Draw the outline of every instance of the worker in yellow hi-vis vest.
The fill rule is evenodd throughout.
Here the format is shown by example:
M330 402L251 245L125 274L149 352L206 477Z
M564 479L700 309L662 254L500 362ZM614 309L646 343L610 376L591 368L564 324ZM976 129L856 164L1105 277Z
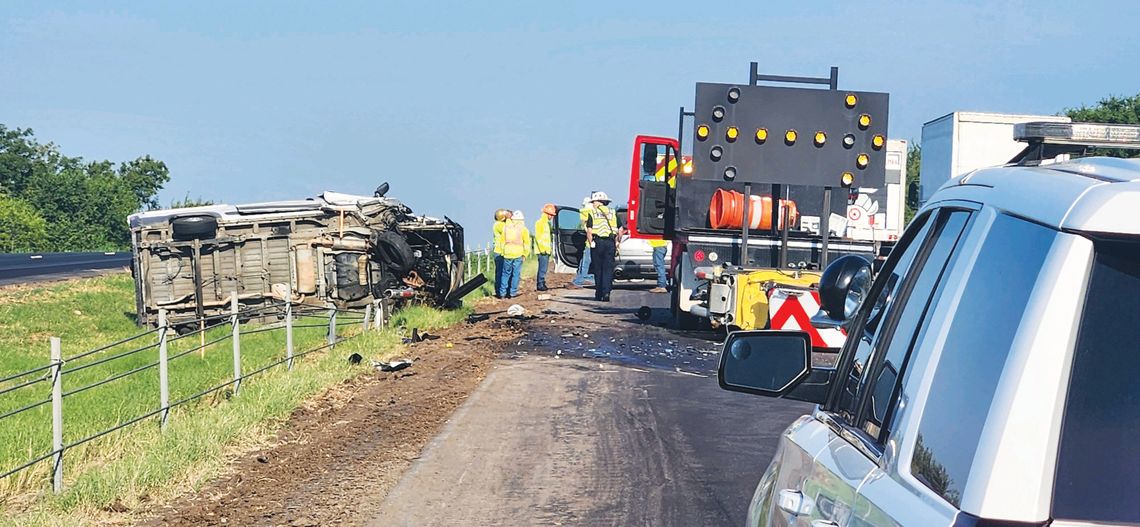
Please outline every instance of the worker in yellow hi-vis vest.
M618 228L617 213L608 207L610 200L604 191L592 193L591 200L594 206L589 210L586 222L587 245L591 248L591 257L595 271L595 300L609 302L612 288L616 251L616 240L624 234L624 228Z
M553 246L552 222L557 212L555 205L549 203L544 205L541 216L536 222L534 230L534 251L537 257L538 269L536 279L536 291L547 291L546 275Z
M648 291L652 293L664 293L668 292L667 268L666 258L670 242L662 239L651 239L648 242L652 249L653 253L653 264L655 269L657 280L656 286ZM654 178L657 181L664 181L666 177L666 168L669 168L669 173L667 183L670 188L675 188L676 184L676 158L670 161L670 167L662 167L655 173ZM685 163L685 170L691 173L691 160Z
M529 253L531 242L530 232L525 225L522 211L516 210L504 224L501 233L501 239L496 239L496 244L502 247L503 267L502 278L497 286L497 296L504 298L517 297L523 260Z
M512 215L512 211L505 209L498 209L495 213L495 222L493 226L494 256L494 279L493 283L495 290L494 294L496 298L503 298L499 292L502 288L501 284L503 279L503 229L505 225L510 219Z

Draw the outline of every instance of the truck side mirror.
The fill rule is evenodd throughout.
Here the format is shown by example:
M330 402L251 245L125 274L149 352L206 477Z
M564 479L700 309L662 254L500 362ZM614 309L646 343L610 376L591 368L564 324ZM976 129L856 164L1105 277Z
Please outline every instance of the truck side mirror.
M718 370L718 381L721 389L775 397L784 396L808 376L811 370L810 362L811 339L808 333L797 331L737 331L729 334L725 341Z
M871 263L866 259L857 255L847 255L836 260L827 267L821 277L819 285L820 303L820 310L812 319L812 325L818 328L838 328L853 318L863 300L869 292L871 284Z

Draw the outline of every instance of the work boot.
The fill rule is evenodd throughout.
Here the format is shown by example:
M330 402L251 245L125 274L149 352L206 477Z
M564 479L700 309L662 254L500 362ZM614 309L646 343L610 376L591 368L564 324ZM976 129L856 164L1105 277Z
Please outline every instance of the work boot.
M655 287L651 289L647 292L654 293L664 293L668 292L666 288L662 287Z

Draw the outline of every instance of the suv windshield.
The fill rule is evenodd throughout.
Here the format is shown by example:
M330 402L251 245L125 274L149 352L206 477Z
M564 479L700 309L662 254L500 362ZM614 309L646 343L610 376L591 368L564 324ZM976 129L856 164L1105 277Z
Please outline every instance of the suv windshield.
M1140 325L1140 242L1097 241L1095 261L1088 288L1074 358L1061 436L1053 505L1055 518L1099 522L1140 522L1140 502L1137 498L1140 480L1140 351L1134 332Z

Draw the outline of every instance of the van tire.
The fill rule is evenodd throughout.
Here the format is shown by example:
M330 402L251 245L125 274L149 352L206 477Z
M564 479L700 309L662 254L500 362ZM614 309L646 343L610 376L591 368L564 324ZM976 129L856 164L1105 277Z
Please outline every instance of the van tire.
M217 219L212 216L206 215L194 215L174 218L171 222L171 226L174 239L181 241L199 239L212 239L216 237L217 227Z
M402 277L414 268L416 262L416 258L412 249L405 238L396 231L383 231L374 235L373 241L374 247L373 251L377 260L383 264L386 270L398 276Z

